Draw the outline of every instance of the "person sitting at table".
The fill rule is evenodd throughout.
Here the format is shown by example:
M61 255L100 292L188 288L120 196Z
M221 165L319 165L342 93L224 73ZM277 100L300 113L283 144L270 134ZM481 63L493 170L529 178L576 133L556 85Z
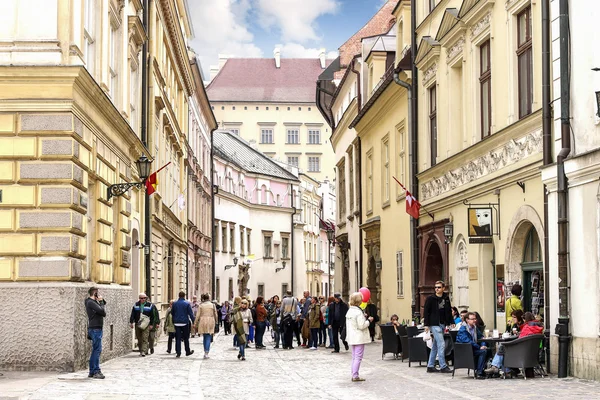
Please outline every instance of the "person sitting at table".
M386 325L390 325L394 327L395 334L398 335L399 335L398 327L400 326L399 318L398 315L394 314L390 317L390 322L386 323Z
M486 325L485 324L482 318L479 313L475 311L474 314L475 314L477 319L476 324L476 326L480 333L483 333L485 330Z
M452 306L451 308L452 312L452 317L454 321L454 324L457 325L461 323L462 321L461 315L460 314L456 306Z
M485 379L485 375L483 374L483 370L487 356L488 350L487 344L484 342L478 343L478 340L482 338L482 334L478 330L476 326L477 320L476 314L473 312L468 312L465 318L466 325L461 326L456 337L456 343L467 343L472 345L474 358L476 359L476 371L475 375L476 379Z
M524 323L523 318L523 314L524 314L522 310L514 310L511 314L512 319L511 328L511 334L516 328L517 332L520 332Z
M536 321L532 313L527 311L523 316L524 323L522 326L519 336L519 338L525 337L530 335L541 334L543 333L543 325ZM491 375L493 376L498 374L503 364L504 350L504 346L500 344L496 353L492 361L492 366L484 371L486 375ZM506 374L513 373L508 367L504 370Z

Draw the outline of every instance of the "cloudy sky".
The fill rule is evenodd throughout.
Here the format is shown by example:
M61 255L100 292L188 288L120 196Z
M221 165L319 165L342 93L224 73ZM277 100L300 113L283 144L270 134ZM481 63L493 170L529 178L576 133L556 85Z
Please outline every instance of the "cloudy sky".
M218 54L225 54L237 57L272 57L274 47L279 46L282 50L281 56L286 58L309 57L317 57L320 48L325 48L330 58L336 58L338 47L354 33L364 25L386 0L188 0L195 36L190 45L199 55L206 78L211 65L218 65Z

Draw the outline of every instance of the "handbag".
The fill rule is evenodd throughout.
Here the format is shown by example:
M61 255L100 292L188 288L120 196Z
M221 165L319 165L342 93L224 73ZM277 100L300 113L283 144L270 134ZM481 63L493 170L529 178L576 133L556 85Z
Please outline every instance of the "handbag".
M142 330L144 330L149 326L150 322L150 317L142 313L140 313L140 317L138 323L137 322L137 327Z

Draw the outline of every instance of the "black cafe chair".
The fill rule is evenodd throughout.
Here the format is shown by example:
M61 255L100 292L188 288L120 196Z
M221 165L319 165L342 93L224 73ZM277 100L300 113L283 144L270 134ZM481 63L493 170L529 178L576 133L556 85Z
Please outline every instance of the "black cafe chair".
M458 335L458 330L450 330L449 332L453 343L456 343L457 333Z
M416 336L419 334L419 329L415 326L407 326L406 328L408 338Z
M540 343L544 338L544 334L540 334L536 335L532 335L517 339L513 341L503 343L504 349L504 368L518 368L523 370L523 374L526 380L525 369L532 368L537 371L540 371L542 378L544 375L544 370L539 361L539 353Z
M474 379L476 375L475 370L476 370L475 363L472 346L470 343L454 343L454 356L452 377L454 377L455 371L458 369L468 369L467 374L469 377L470 370L474 370Z
M409 352L408 356L409 362L409 368L412 362L419 362L420 367L423 361L427 362L429 358L428 349L426 344L421 337L408 337L408 344Z
M409 338L406 334L400 336L401 350L400 358L402 362L406 359L410 358L409 357L410 351L409 343L408 342Z
M408 336L407 331L407 326L405 325L400 325L398 328L398 332L400 336Z
M393 325L385 325L381 324L383 325L379 325L381 331L382 337L382 361L386 353L392 353L395 359L397 359L399 354L401 353L399 336L395 332Z

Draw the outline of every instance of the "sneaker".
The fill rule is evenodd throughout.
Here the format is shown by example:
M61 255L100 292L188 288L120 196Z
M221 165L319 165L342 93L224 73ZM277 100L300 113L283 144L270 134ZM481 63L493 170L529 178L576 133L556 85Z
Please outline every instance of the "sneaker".
M427 367L427 373L435 373L440 372L439 370L434 367Z
M208 354L205 354L203 358L204 359L209 359L209 358Z
M306 344L302 344L301 347L307 347L307 345Z
M486 378L486 376L485 375L481 375L477 374L475 377L475 379L481 380L485 380Z
M241 353L238 353L237 358L240 359L241 359L242 356Z
M360 382L365 381L365 379L360 377L354 377L356 378L352 378L352 382Z
M105 376L100 372L98 372L94 374L92 378L95 379L105 379Z
M317 350L317 348L313 346L314 347L310 347L309 350Z
M483 372L487 375L492 375L497 374L499 373L499 369L495 366L491 366L491 367L484 370Z
M94 374L90 373L88 374L88 378L92 378Z
M154 348L151 348L150 350L150 354L154 354Z
M145 357L147 355L143 353L140 353L140 354L141 357Z
M440 370L441 373L451 373L453 372L447 365L445 368L441 369Z
M244 356L243 358L242 356L241 361L245 361L246 360Z

